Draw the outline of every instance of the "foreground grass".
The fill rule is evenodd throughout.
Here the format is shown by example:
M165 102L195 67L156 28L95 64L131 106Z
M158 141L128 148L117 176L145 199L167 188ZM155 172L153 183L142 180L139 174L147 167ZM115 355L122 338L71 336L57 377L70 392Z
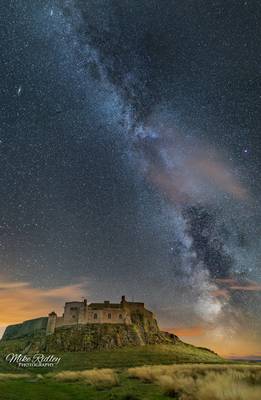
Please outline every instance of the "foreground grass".
M228 366L224 365L186 365L160 366L147 366L128 369L129 376L138 379L142 381L156 384L160 386L166 396L182 400L261 400L261 366L232 365Z
M22 379L20 374L1 373L0 386L1 400L33 400L37 399L68 400L84 400L88 399L107 400L160 400L171 398L182 400L261 400L261 365L243 365L181 364L179 365L165 365L145 366L120 370L106 369L101 369L74 371L57 371L43 375L34 373L24 375Z
M167 399L162 392L161 388L154 384L149 385L145 383L129 379L122 375L118 384L110 387L103 383L93 385L87 383L82 380L71 381L65 380L64 381L49 377L25 379L25 380L0 381L0 386L1 400L57 400L144 400L162 400Z
M119 382L118 376L114 370L110 369L93 369L95 370L77 371L64 371L56 373L49 374L49 376L57 380L62 382L71 381L71 382L80 381L85 383L90 384L98 388L107 387L107 388L117 386Z

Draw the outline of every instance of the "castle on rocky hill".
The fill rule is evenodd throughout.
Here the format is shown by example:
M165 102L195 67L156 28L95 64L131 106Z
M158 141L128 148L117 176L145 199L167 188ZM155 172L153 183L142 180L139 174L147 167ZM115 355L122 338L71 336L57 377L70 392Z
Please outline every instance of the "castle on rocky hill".
M56 328L65 327L88 324L119 324L132 325L133 319L137 314L143 317L151 327L155 327L157 324L153 313L145 308L144 303L138 302L128 302L123 295L120 303L110 303L110 301L105 301L102 303L92 303L88 304L86 299L80 301L66 302L64 308L64 312L62 316L58 316L54 311L49 314L46 331L47 335L55 333Z
M105 301L102 303L92 303L88 304L86 298L82 301L74 301L65 303L63 315L59 316L53 311L47 316L37 318L6 327L2 340L4 346L10 341L8 345L15 352L20 352L26 354L30 352L33 354L41 352L53 353L58 352L87 352L96 350L120 348L126 346L138 346L160 344L175 344L180 342L180 339L172 333L164 332L159 329L156 318L152 312L146 309L144 303L140 302L130 302L126 300L125 296L122 296L120 303L110 303L110 301ZM205 349L209 356L210 351Z
M87 329L95 331L108 329L124 331L132 331L135 326L139 326L143 333L146 331L153 335L159 332L157 321L153 313L145 308L144 302L130 302L126 300L125 296L122 296L120 303L110 303L110 301L105 301L102 303L92 303L88 304L86 299L79 301L65 302L63 315L59 316L53 311L47 316L25 321L14 325L9 325L5 331L2 339L4 340L34 337L39 335L49 337L58 333L64 332L71 328L71 331L83 331Z

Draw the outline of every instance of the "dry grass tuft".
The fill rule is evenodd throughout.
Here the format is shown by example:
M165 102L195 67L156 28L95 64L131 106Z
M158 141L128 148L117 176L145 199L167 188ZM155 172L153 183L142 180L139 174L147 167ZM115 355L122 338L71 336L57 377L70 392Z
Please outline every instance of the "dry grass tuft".
M30 378L30 375L28 374L24 374L8 373L0 373L0 381L9 380L21 379L26 378Z
M118 385L119 381L116 373L111 369L93 369L95 370L75 371L62 371L51 376L60 381L83 381L94 386L99 387L110 387Z
M260 400L261 396L261 387L259 387L247 384L245 381L246 376L242 373L236 373L235 374L234 371L230 372L219 374L215 373L211 373L198 382L197 399L206 400Z
M260 366L250 365L221 365L191 364L189 365L151 366L131 368L128 371L129 376L143 381L152 382L159 385L163 390L166 395L182 400L261 400L261 370Z
M189 377L179 376L181 377L175 376L175 377L167 375L163 375L163 376L158 377L157 381L156 381L162 388L165 394L171 397L181 398L185 400L186 399L192 398L193 392L194 382L193 378Z
M135 378L140 379L146 382L152 382L156 380L158 376L164 375L165 367L166 366L142 366L144 367L129 368L128 371L129 376Z

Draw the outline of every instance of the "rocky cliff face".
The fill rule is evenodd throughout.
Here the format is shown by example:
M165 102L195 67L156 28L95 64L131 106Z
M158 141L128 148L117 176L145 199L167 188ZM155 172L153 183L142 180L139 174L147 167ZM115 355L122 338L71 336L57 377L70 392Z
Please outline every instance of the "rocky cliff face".
M31 351L36 352L40 351L53 352L67 352L88 351L104 349L110 349L128 346L138 346L148 344L165 344L178 342L180 340L175 335L160 331L155 320L149 320L142 315L137 313L132 316L132 325L116 324L89 324L59 328L55 330L54 334L46 336L44 331L36 330L34 335L31 331L29 335L25 329L24 336L19 338L19 341L15 343L16 349L20 346L19 351ZM9 331L2 340L10 347L12 339L17 339L17 331Z
M36 319L25 321L22 323L13 325L9 325L6 329L3 336L3 340L18 339L25 337L35 336L36 334L40 334L45 335L47 324L48 318L46 317L41 317Z
M132 345L135 346L150 344L174 343L180 340L174 335L158 331L151 332L136 324L130 325L100 324L94 325L84 325L76 327L57 329L53 335L47 336L41 345L41 350L50 352L57 351L89 351L103 349L110 349Z

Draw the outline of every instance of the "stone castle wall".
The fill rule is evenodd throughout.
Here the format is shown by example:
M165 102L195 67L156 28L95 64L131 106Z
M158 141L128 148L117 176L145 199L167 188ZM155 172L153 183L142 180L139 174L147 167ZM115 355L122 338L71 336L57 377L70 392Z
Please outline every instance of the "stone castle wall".
M46 317L43 317L35 319L26 321L20 324L10 325L6 328L2 340L17 339L27 336L32 336L36 334L41 334L46 332L48 322L48 318Z
M54 334L57 329L65 327L75 327L87 325L108 324L129 326L133 324L142 326L149 330L156 332L158 331L158 325L153 313L145 308L144 303L131 302L127 302L124 296L122 296L122 302L114 304L107 301L103 303L93 303L88 305L86 300L77 302L69 302L65 303L64 312L62 316L58 316L55 312L50 313L48 317L39 318L7 327L3 337L3 339L11 339L24 337L37 334L44 334L49 335Z
M144 303L127 302L124 295L122 299L120 303L112 304L108 301L101 303L93 303L88 306L86 298L83 302L69 302L65 303L64 312L62 316L57 316L54 312L50 313L47 328L47 334L53 334L56 328L66 326L71 326L85 324L102 324L106 323L115 324L123 324L128 325L132 323L132 313L138 313L142 314L148 318L153 320L153 314L144 308Z

